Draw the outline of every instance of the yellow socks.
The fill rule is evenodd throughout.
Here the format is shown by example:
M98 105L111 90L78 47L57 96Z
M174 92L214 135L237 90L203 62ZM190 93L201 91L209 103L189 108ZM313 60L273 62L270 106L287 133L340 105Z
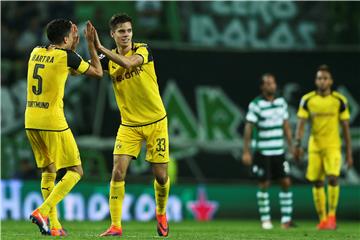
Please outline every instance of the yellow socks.
M335 186L328 185L328 200L329 212L329 216L335 216L339 198L339 189L340 189L339 185Z
M122 207L123 201L125 194L125 182L123 181L118 182L114 181L110 181L110 185L109 206L112 224L113 225L117 227L121 227Z
M313 198L316 210L318 214L320 221L322 221L326 219L327 218L326 207L326 199L324 187L320 187L320 188L313 187L312 190L313 194Z
M46 200L52 191L55 185L56 175L56 173L52 173L44 172L42 173L41 184L41 192L44 200ZM56 206L52 208L51 209L49 213L50 223L50 228L53 229L51 228L61 229L62 227L58 219Z
M68 170L64 176L55 186L50 194L39 208L40 213L46 216L48 216L51 209L53 208L67 195L80 179L81 177L77 172Z
M170 179L168 178L166 183L164 185L160 185L156 180L155 178L154 182L155 198L156 204L156 213L162 215L166 213L166 207L169 194L170 184Z

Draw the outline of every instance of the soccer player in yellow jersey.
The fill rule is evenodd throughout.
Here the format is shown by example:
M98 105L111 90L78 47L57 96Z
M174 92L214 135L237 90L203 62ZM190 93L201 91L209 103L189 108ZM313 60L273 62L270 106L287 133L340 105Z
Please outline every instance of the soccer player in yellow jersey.
M333 82L332 76L329 69L326 65L322 65L317 70L315 82L317 89L303 96L301 100L298 112L298 123L296 133L296 143L295 158L299 160L300 154L301 140L303 136L305 123L308 119L311 124L311 132L308 147L308 164L306 176L309 181L313 183L313 195L315 207L319 216L320 222L317 226L318 230L329 229L336 229L336 209L338 204L339 194L339 188L338 177L340 173L341 161L341 145L339 125L342 126L346 149L346 162L348 167L351 167L353 163L350 134L349 129L349 121L350 115L347 100L344 96L337 92L331 90ZM328 183L327 193L328 209L328 213L326 207L326 199L324 187L324 182L326 176Z
M79 38L77 28L71 21L63 19L56 19L48 23L46 31L51 45L42 47L35 47L31 53L28 63L27 90L27 101L25 115L25 125L26 133L33 150L38 168L42 170L41 183L41 190L44 200L43 204L33 211L30 217L33 223L37 224L41 233L46 235L61 236L67 235L57 218L56 206L70 191L83 175L79 152L74 138L65 118L63 106L64 89L69 72L73 71L90 76L101 78L103 73L94 43L94 32L89 21L85 32L91 57L91 64L85 61L74 51L78 43ZM62 179L55 185L56 171L63 168L67 170ZM47 225L50 219L50 226Z
M116 14L110 19L109 23L111 36L114 40L116 44L116 48L112 50L103 47L96 33L96 48L103 54L100 56L103 69L109 73L111 78L116 99L121 115L121 122L116 139L113 154L113 166L112 177L110 185L109 208L112 222L110 228L100 236L107 236L122 235L121 219L122 209L122 204L125 193L125 188L124 183L127 170L131 161L137 157L140 151L142 142L146 141L147 152L145 159L151 163L153 171L155 177L154 184L156 207L157 228L159 236L167 236L169 231L166 215L166 206L169 193L170 183L168 176L169 148L169 143L166 112L160 95L154 65L154 60L148 45L144 43L136 43L132 41L133 33L132 24L132 20L127 14Z

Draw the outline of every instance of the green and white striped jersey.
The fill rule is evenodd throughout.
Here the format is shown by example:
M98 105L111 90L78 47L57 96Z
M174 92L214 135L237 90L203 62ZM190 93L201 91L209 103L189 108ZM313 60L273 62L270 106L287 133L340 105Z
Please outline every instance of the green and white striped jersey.
M263 96L259 96L250 102L248 112L246 116L246 120L254 124L256 128L255 141L256 141L255 148L258 151L263 155L269 156L278 155L284 154L285 151L284 146L284 131L283 127L284 121L289 118L287 103L283 97L277 97L272 101L267 101Z

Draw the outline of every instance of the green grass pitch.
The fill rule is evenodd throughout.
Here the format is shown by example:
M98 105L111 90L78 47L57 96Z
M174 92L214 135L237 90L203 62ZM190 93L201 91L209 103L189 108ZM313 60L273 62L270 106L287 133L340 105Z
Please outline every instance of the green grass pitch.
M212 239L231 240L239 239L252 240L260 240L264 239L279 240L312 240L316 239L337 240L341 240L360 239L360 222L352 221L342 221L338 223L339 227L336 231L317 231L315 227L316 221L297 221L298 227L290 230L284 230L280 228L280 224L275 224L274 230L262 230L258 221L252 220L215 220L217 221L205 222L186 221L179 223L170 223L170 233L168 239L192 240L201 239L208 240ZM49 237L41 236L36 225L26 221L1 221L1 239L19 239L23 240L28 239L49 239ZM63 225L70 235L65 239L94 239L108 227L109 221L95 222L63 222ZM157 235L155 221L149 222L138 222L133 221L123 223L124 234L122 239L161 239Z

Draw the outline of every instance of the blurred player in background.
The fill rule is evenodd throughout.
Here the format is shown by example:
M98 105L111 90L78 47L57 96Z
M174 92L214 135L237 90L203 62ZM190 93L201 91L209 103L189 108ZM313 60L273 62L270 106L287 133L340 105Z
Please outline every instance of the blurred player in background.
M103 74L94 43L94 32L90 32L91 23L87 23L86 36L91 57L91 64L87 63L75 52L79 39L77 27L71 21L63 19L56 19L49 23L46 30L48 38L51 44L49 46L35 47L30 56L28 64L27 89L27 102L25 114L25 125L26 133L33 150L38 168L42 170L41 183L41 190L44 200L43 204L33 211L29 218L40 228L41 234L57 236L65 236L66 234L58 220L56 206L70 191L80 179L83 174L79 152L74 138L65 118L63 107L64 88L70 70L78 73L100 78ZM63 167L68 171L55 186L56 172ZM50 226L48 226L48 218L50 218Z
M272 229L273 227L271 220L270 209L270 205L268 189L271 179L280 180L282 190L279 195L282 216L281 221L282 227L286 229L295 226L292 220L292 193L289 189L291 185L291 181L288 175L290 171L289 164L285 159L285 137L289 148L292 149L291 140L292 142L291 131L288 120L289 116L285 99L276 95L277 84L273 74L267 73L262 76L260 85L261 95L255 98L249 105L244 132L243 159L243 163L249 166L252 164L252 171L259 180L259 189L257 193L257 200L263 229ZM251 141L253 130L255 130L256 148L255 146L254 162L250 150Z
M112 80L117 103L121 114L121 123L117 135L113 152L114 160L113 165L112 178L110 184L110 190L109 203L111 219L111 227L100 236L122 235L121 219L122 211L122 204L125 193L125 179L127 170L130 163L133 159L136 159L141 149L142 142L146 141L147 147L146 160L151 163L154 176L155 176L154 185L156 205L156 210L157 228L159 236L167 236L169 231L166 215L166 208L170 185L168 174L169 150L169 144L167 120L167 116L159 91L154 65L154 60L148 45L144 43L136 43L132 41L133 33L132 24L132 20L127 14L117 14L112 17L109 22L111 36L114 40L117 48L110 50L104 47L96 34L96 47L102 54L100 58L103 69L108 72Z
M341 123L346 147L346 162L349 168L353 163L349 125L350 115L346 98L339 93L331 89L333 82L332 76L328 66L323 65L318 68L315 80L316 90L304 95L301 100L298 112L298 123L296 133L296 141L295 158L299 160L301 149L301 141L303 137L305 123L309 118L311 125L311 132L308 145L308 164L306 178L313 183L313 194L314 202L320 221L317 227L319 230L326 229L336 229L336 209L338 204L339 194L339 190L338 177L340 173L341 163L341 143L339 127ZM324 187L324 182L326 176L328 183L328 213L326 207L326 199Z

